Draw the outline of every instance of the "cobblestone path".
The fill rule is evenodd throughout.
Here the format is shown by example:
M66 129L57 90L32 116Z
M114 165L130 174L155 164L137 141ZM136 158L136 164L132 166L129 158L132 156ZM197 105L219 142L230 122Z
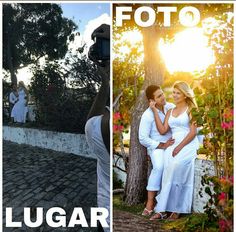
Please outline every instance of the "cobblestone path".
M52 207L62 207L66 212L68 221L74 207L82 207L87 219L90 219L90 207L96 207L96 162L95 160L82 157L71 154L66 154L49 150L34 147L27 145L19 145L15 143L3 141L3 146L3 232L28 231L40 232L63 231L97 231L93 228L83 228L79 227L71 228L56 228L48 227L44 219L43 225L37 228L30 228L25 226L23 222L23 228L5 228L5 207L13 207L13 221L23 221L23 207L31 207L33 217L35 211L35 207L43 207L45 211Z
M150 221L149 218L146 218L140 215L140 216L135 215L131 213L118 210L113 210L113 231L116 232L165 232L174 232L174 230L169 230L163 229L163 227L159 220L154 221Z

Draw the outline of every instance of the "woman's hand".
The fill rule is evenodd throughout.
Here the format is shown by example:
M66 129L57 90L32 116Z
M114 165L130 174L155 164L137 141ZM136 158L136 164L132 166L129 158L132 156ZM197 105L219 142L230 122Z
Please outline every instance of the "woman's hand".
M173 158L174 157L179 153L182 148L183 147L178 146L176 147L175 148L172 153Z

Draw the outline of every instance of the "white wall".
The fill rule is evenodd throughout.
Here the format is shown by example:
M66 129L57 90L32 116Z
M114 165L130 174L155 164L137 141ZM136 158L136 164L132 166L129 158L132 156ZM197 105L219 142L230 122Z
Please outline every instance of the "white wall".
M85 135L83 134L62 133L51 131L27 128L3 126L3 139L5 140L14 142L20 144L26 144L42 148L51 149L57 151L68 153L71 153L85 157L96 158L90 150L86 141Z
M193 208L194 212L204 212L204 210L203 208L206 204L209 198L208 194L205 193L205 187L202 187L201 183L201 179L203 175L207 174L207 175L211 176L215 175L214 166L214 165L213 161L208 160L196 159L195 166L195 178L194 189L193 204ZM203 188L202 193L203 193L203 197L201 198L199 194L199 192L201 187Z

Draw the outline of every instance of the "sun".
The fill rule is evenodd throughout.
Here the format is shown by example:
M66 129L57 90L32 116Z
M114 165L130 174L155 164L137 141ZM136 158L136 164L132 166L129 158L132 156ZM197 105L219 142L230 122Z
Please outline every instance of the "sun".
M170 73L179 72L201 72L205 70L209 65L214 64L215 60L214 52L208 45L208 37L204 34L203 29L199 28L190 28L176 34L173 42L169 43L165 43L163 39L160 40L158 44L158 49L160 49L161 54L165 63L167 69Z

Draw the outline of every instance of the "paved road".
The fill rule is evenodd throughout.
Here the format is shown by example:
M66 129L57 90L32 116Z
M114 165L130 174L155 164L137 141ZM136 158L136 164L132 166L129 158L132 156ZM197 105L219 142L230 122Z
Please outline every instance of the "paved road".
M96 207L96 162L95 160L82 157L71 154L67 154L25 145L19 145L15 143L3 141L3 212L4 232L23 231L45 232L58 231L97 231L93 228L85 229L80 227L70 228L50 228L46 225L45 220L43 225L38 228L28 228L24 224L22 228L5 228L5 207L13 207L13 220L19 221L23 221L23 207L32 207L32 214L34 217L35 207L43 207L45 211L52 207L62 207L69 216L67 220L69 219L74 207L82 207L87 219L90 218L90 207Z

